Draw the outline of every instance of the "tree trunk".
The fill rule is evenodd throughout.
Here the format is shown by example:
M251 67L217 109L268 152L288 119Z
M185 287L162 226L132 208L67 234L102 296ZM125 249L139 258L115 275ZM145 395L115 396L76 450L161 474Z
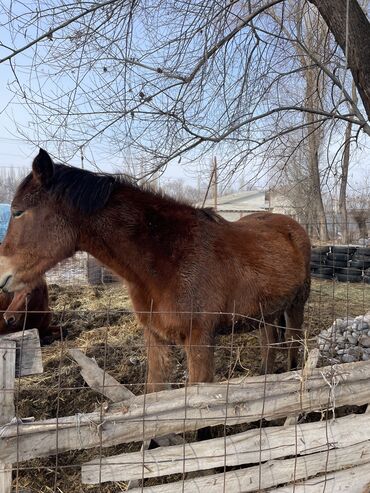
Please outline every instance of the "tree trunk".
M368 238L368 232L367 225L368 215L366 210L358 210L360 211L356 211L353 215L356 222L358 226L360 233L360 237L366 239Z
M370 118L370 24L365 14L356 0L315 0L310 0L317 8L337 41L345 54L347 48L348 67L351 71L354 80L365 108L368 118ZM347 17L347 1L348 1L348 33L346 33ZM347 47L346 45L347 35L350 41Z
M319 156L320 144L322 140L321 130L316 123L317 116L313 113L307 113L306 118L309 125L307 130L309 170L310 181L311 219L316 226L319 238L324 241L328 241L328 234L326 217L322 198L319 161ZM320 107L319 92L319 88L317 85L318 78L317 69L309 69L305 71L306 87L306 96L307 106L311 108L316 109Z
M341 230L343 242L346 244L349 242L348 219L347 208L347 189L348 175L350 152L350 141L352 129L352 125L349 121L346 128L345 136L345 140L344 149L342 160L342 169L340 185L339 202L339 210L341 225Z
M311 189L311 196L312 216L313 225L316 225L316 228L318 236L322 241L327 241L329 236L328 233L326 216L322 199L320 178L319 169L319 164L318 151L316 139L312 138L315 137L311 135L308 137L309 149L309 161L310 167Z
M347 201L347 191L348 175L350 155L350 142L352 131L352 123L348 122L346 129L345 136L344 150L342 160L342 171L340 181L339 207L339 211L341 220L341 229L343 237L343 242L348 244L349 240L348 220ZM356 90L356 86L354 80L352 83L352 100L356 106L358 101ZM353 106L351 109L353 110Z

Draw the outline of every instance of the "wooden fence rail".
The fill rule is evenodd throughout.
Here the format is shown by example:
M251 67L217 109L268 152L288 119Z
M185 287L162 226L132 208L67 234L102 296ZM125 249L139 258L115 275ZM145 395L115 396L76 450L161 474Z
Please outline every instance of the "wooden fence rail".
M0 424L0 478L7 482L8 490L0 489L6 493L10 492L11 464L63 452L97 447L97 457L81 466L82 484L97 484L109 481L131 481L130 491L152 493L192 492L206 489L207 493L236 492L253 492L276 487L275 492L324 491L322 485L329 482L324 492L343 491L347 484L351 484L350 492L365 492L370 482L370 412L333 419L333 409L345 405L370 403L370 361L316 368L317 354L313 352L305 369L282 374L231 380L226 383L200 384L183 389L169 390L143 396L135 396L80 351L72 348L69 353L81 367L81 374L92 389L108 398L112 402L102 404L101 409L93 412L31 422L13 422L10 418L14 415L12 383L4 380L9 372L4 366L13 368L14 374L11 378L14 385L15 363L0 365L3 381L0 391L4 411ZM286 418L284 426L261 427L232 435L193 443L183 443L177 433L197 430L206 426L245 424L262 420ZM140 452L122 454L110 457L101 457L101 448L123 443L146 441L156 436L159 448L147 451L144 445ZM181 473L182 480L154 486L141 485L138 480ZM325 411L329 419L299 424L296 418L312 411ZM4 342L4 352L11 343L14 353L16 342ZM188 477L196 472L205 472L206 476ZM214 468L221 468L222 472L215 474ZM38 352L34 346L34 357L38 358ZM231 466L239 468L235 470L225 470ZM27 368L34 364L28 360Z
M334 449L329 453L325 452L282 460L276 460L265 462L260 465L223 473L174 482L156 486L149 486L144 488L144 493L172 493L180 491L186 493L190 493L206 491L208 493L220 493L229 492L238 493L259 492L277 485L287 483L297 483L301 480L326 472L337 471L346 467L351 467L355 464L364 464L364 469L370 470L370 446L365 447L363 444L338 450ZM342 491L367 493L369 491L352 489L342 490L336 488L328 490L337 493ZM131 493L140 493L143 488L134 488ZM311 489L316 493L321 490ZM367 481L370 480L369 474L367 474ZM314 485L317 480L311 480ZM323 482L321 478L316 482ZM307 492L305 488L300 491ZM286 491L293 491L291 488Z
M334 421L326 421L307 423L299 425L270 427L252 430L220 438L177 446L163 447L143 452L127 453L109 457L105 457L90 461L82 466L82 477L83 483L94 484L107 481L125 481L129 479L140 479L193 471L197 471L226 466L235 466L245 464L256 464L284 457L316 455L321 452L329 456L335 456L328 451L346 450L343 457L352 449L362 451L364 461L370 460L370 414L360 414L341 418Z
M314 369L306 381L302 381L302 372L300 371L262 377L247 378L243 381L230 381L230 385L220 384L202 384L183 389L170 390L133 398L122 402L113 404L106 410L28 423L8 424L0 428L0 461L22 461L56 454L58 444L58 452L108 446L124 443L144 440L172 433L181 433L185 431L193 431L203 427L224 424L231 425L252 422L263 418L268 420L296 415L305 412L318 411L345 405L370 403L370 361Z

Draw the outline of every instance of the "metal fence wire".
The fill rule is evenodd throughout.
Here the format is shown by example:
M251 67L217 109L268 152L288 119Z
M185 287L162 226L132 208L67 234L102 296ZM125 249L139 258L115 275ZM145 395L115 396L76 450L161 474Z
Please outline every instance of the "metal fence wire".
M215 378L213 383L189 384L183 347L168 345L172 368L167 390L148 392L147 348L124 286L112 275L85 254L79 254L52 270L47 277L53 326L60 333L51 344L41 346L37 329L23 330L0 336L0 491L4 493L71 493L92 492L113 493L124 491L152 493L177 492L307 492L370 491L370 384L370 287L365 246L341 245L316 243L312 256L312 286L300 339L300 370L286 371L288 344L283 339L264 347L262 334L267 328L263 313L257 320L229 312L230 325L217 334L212 345L215 353ZM278 351L273 374L260 374L260 350ZM189 306L188 316L190 329L194 314ZM26 307L25 320L31 315Z

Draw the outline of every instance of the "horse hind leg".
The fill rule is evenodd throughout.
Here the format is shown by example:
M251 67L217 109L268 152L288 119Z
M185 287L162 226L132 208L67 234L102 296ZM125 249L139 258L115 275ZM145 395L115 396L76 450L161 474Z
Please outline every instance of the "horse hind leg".
M299 347L303 339L302 325L303 323L303 306L292 306L287 309L285 313L286 323L286 330L285 337L287 352L287 369L288 371L296 369L298 366L298 353Z
M305 335L305 331L303 327L304 315L304 308L310 292L310 280L308 277L297 294L293 302L285 311L286 328L285 339L288 353L287 362L287 371L298 368L298 354L299 346L301 345Z
M273 373L273 370L276 357L277 348L279 341L279 330L275 324L275 319L267 320L266 319L260 323L260 335L261 357L261 364L260 373L261 375Z

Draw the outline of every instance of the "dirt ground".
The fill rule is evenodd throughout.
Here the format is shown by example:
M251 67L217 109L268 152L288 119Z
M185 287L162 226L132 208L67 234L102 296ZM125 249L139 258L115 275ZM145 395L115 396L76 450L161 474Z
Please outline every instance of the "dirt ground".
M56 342L43 349L44 374L21 379L16 401L17 415L21 418L33 416L38 420L92 411L100 406L103 399L85 385L77 365L67 354L67 347L78 347L92 357L114 377L137 394L142 393L146 369L146 360L142 331L131 312L131 305L125 289L119 285L95 288L90 286L50 285L50 297L56 323L68 330L68 338L63 342ZM19 464L15 481L20 489L24 488L33 493L76 493L89 492L114 493L126 490L126 483L105 484L100 487L81 485L79 465L98 455L97 450L59 454L57 469L55 457L34 460ZM315 336L339 317L363 314L370 310L370 285L349 284L320 280L313 280L310 299L306 308L305 324L306 332L306 347L314 347L316 343ZM234 335L233 355L231 364L232 377L257 374L260 365L258 330ZM227 377L230 367L230 335L221 335L216 339L216 380L222 380ZM185 362L182 351L176 348L174 352L174 371L172 379L174 384L182 384L186 378ZM103 450L105 455L138 450L141 444L135 443ZM277 368L284 363L284 354L280 354L277 363Z

